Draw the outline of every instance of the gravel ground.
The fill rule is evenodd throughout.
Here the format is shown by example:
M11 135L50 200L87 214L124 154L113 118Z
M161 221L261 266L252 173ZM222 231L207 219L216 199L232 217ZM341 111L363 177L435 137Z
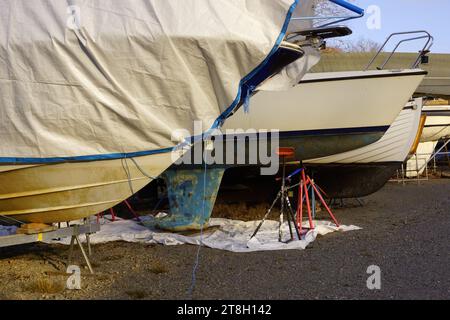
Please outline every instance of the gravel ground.
M450 299L450 179L426 181L419 186L413 183L404 186L391 182L381 191L365 199L365 206L336 209L335 213L342 223L362 226L363 230L346 233L335 233L318 239L308 250L237 254L205 248L201 250L196 286L192 298L197 299ZM82 269L82 291L63 290L67 276L63 274L67 248L59 245L36 244L4 249L0 249L0 299L187 299L197 247L189 245L174 247L117 242L93 246L94 254L92 261L97 274L89 277L86 268ZM371 291L366 288L367 268L370 264L380 266L382 274L382 290ZM74 261L83 261L78 251Z

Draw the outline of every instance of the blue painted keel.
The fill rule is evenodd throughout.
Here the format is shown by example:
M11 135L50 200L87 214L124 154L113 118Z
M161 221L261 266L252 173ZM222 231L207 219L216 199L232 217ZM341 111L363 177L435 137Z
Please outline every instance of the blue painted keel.
M152 222L152 226L165 230L174 231L200 230L202 226L206 227L211 216L225 169L218 168L210 169L184 169L173 167L164 173L167 186L170 209L170 214L164 218L156 219Z

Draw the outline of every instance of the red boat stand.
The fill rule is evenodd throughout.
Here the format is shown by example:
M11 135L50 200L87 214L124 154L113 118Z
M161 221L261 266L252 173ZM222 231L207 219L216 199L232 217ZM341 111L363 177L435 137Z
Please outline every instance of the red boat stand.
M311 188L311 192L314 192L320 200L322 204L327 211L336 226L338 227L340 226L337 220L329 207L326 203L321 193L322 192L325 194L321 189L306 173L306 169L303 167L301 170L301 175L299 187L298 203L297 214L297 226L300 230L303 235L309 230L311 230L315 228L311 211L311 205L309 195L308 188ZM309 223L309 229L302 228L303 212L303 204L306 203L307 212Z
M137 214L129 203L128 200L125 200L121 203L124 203L137 221L141 221L139 215ZM111 215L113 223L115 220L116 222L116 216L115 212L113 208L110 208L109 211ZM102 218L104 213L101 213L97 214L97 221L98 223L101 216Z

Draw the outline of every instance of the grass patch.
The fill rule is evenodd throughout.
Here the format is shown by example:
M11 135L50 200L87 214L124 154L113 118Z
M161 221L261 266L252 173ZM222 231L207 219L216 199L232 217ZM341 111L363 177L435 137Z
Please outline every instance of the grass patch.
M102 262L115 261L123 259L125 257L122 255L119 254L115 255L105 256L100 259Z
M237 204L216 204L213 211L213 216L217 218L222 218L247 221L260 220L265 214L270 205L266 203L250 205L245 203L239 203ZM276 217L279 212L279 205L274 207L271 214L271 218Z
M139 300L147 298L149 296L147 292L143 290L129 290L124 292L131 298L135 300Z
M28 285L27 289L32 292L40 293L45 294L55 294L63 292L65 289L65 283L62 279L40 278L36 280L35 280L30 284Z
M158 261L153 263L152 264L149 269L149 271L155 274L161 274L166 273L169 271L166 265L162 264L162 263Z

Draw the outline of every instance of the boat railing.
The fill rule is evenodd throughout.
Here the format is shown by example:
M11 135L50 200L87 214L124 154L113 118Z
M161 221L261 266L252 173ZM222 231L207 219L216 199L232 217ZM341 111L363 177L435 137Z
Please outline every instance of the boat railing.
M369 70L369 69L384 50L388 44L394 37L410 35L416 35L411 37L410 37L399 40L392 51L390 53L381 66L377 67L378 70L383 70L403 43L410 42L423 39L426 39L425 43L423 47L419 52L418 56L411 66L411 69L416 69L422 62L424 57L429 53L432 46L433 46L434 40L433 36L428 32L424 30L419 30L417 31L412 31L392 33L386 40L374 56L366 67L365 71Z
M363 9L344 0L327 0L349 11L357 15L339 15L323 16L301 17L295 17L291 20L298 20L311 21L318 20L323 23L313 26L317 28L321 28L340 23L350 20L359 18L363 17L365 13L364 9Z

